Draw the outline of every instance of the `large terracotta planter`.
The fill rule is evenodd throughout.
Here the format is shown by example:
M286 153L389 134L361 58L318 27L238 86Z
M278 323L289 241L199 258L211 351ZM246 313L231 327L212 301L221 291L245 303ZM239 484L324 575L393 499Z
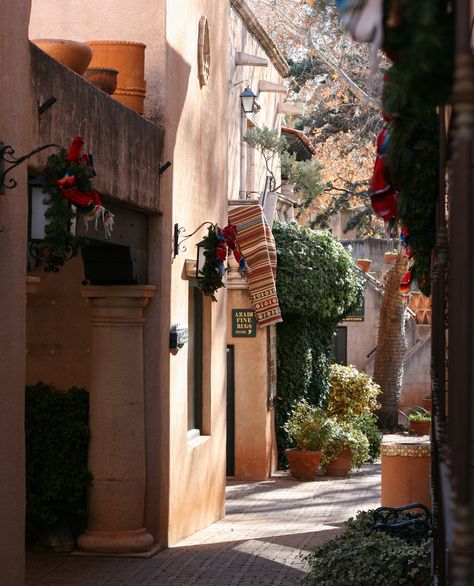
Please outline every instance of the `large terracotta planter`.
M144 92L125 89L117 88L113 95L113 98L140 114L143 114L144 108L144 102L145 94Z
M299 480L316 480L317 472L320 463L321 455L321 451L315 451L291 449L287 449L286 452L290 470L292 477Z
M401 442L393 444L382 444L381 449L381 506L396 507L415 502L420 502L429 507L431 506L430 493L430 442L421 442L413 443Z
M88 44L71 40L59 39L35 39L32 42L49 55L72 70L81 75L85 72L93 56L93 50Z
M94 51L94 55L91 63L91 67L101 67L114 68L119 71L117 79L117 88L126 91L141 91L145 92L144 69L145 51L146 45L138 42L113 40L93 40L88 42Z
M345 449L336 458L327 464L325 470L326 476L337 477L344 477L348 475L351 469L351 453L349 449Z

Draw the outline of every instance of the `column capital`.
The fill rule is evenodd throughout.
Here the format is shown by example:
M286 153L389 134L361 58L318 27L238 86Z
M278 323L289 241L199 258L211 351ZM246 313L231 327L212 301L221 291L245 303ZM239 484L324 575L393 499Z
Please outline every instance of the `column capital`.
M153 285L109 285L105 286L93 285L86 285L81 287L81 295L88 300L91 305L97 307L145 307L150 299L154 297L157 287Z

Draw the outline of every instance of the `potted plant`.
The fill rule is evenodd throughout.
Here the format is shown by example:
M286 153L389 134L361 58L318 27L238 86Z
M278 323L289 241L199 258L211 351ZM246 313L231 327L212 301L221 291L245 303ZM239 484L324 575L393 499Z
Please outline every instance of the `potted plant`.
M360 431L348 423L341 424L334 420L329 420L328 432L322 452L321 462L324 466L326 475L331 476L347 476L351 469L360 467L369 460L369 442L366 436Z
M408 417L410 425L409 432L413 435L429 435L431 428L431 414L425 410L421 408L415 408L409 413Z
M310 404L304 398L294 405L285 424L284 429L295 446L286 450L286 454L288 461L291 475L295 478L301 480L315 480L321 457L321 451L325 443L328 432L329 422L322 409Z

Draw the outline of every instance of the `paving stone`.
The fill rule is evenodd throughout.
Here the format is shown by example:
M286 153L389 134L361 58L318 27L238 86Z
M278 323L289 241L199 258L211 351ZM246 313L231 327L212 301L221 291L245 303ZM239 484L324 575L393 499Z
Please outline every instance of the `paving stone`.
M98 557L32 553L27 553L26 586L189 586L195 584L210 586L245 586L250 585L297 586L306 568L303 556L316 545L339 534L345 521L360 510L373 509L380 505L380 464L374 464L354 473L347 479L319 479L313 482L298 482L280 474L268 481L258 482L228 481L226 496L226 516L222 520L148 559L113 557Z

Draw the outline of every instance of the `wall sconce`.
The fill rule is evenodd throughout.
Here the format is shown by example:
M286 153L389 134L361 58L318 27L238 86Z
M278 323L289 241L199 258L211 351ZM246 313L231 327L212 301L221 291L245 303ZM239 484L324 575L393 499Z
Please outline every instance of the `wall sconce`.
M46 264L44 271L56 273L65 261L70 260L76 252L71 246L68 256L60 260L51 256L45 256L41 246L46 236L46 227L48 220L45 215L48 205L43 202L48 195L44 190L44 183L43 179L38 177L29 179L29 215L28 244L28 251L31 258L29 263L34 269L34 264L31 259ZM70 233L76 235L76 221L74 217L70 227Z
M11 145L6 145L0 140L0 194L4 194L6 189L11 189L17 187L17 181L12 178L6 178L7 174L13 169L32 156L48 148L54 148L58 149L58 152L64 150L63 147L57 144L48 144L37 148L25 155L20 157L15 157L15 151ZM10 165L5 169L5 163Z
M240 94L241 105L243 112L248 113L252 113L256 105L256 95L248 85L245 90Z
M185 252L187 249L183 244L186 240L190 238L200 230L203 226L207 225L211 227L215 226L211 221L206 221L196 228L191 234L184 236L186 230L184 227L180 227L177 223L174 226L174 236L173 259L181 252ZM198 250L198 254L196 266L197 267L196 276L198 273L198 267L202 267L205 262L203 240L197 244Z

